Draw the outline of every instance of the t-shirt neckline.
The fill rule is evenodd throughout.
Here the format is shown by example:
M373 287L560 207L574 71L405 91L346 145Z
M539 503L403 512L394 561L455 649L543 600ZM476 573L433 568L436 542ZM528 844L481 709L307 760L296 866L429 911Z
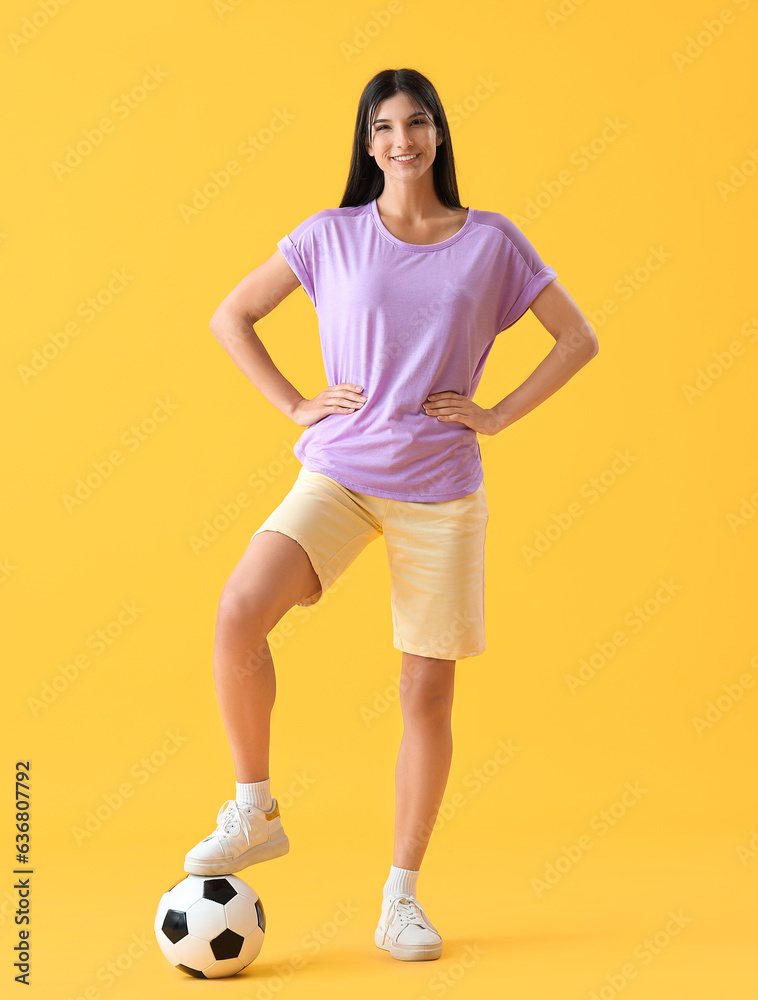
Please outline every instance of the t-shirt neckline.
M377 197L370 202L371 213L375 224L381 235L396 245L404 249L415 252L428 252L443 249L453 244L467 233L473 224L473 216L474 210L469 206L466 220L459 231L444 241L432 244L421 245L405 242L397 238L386 228L381 219L376 202Z

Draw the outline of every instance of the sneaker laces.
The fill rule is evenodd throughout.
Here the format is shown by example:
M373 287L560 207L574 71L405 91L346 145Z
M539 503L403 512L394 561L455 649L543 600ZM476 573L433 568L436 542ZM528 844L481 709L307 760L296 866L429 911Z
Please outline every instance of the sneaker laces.
M217 827L215 833L217 835L228 835L235 824L239 824L240 828L245 835L246 841L249 846L250 840L249 835L251 828L247 815L241 811L239 805L236 800L227 800L220 809L217 818Z
M422 906L415 897L399 895L392 900L387 916L387 927L391 922L395 913L402 927L410 924L418 924L426 929L430 929L438 934L437 930L430 922Z

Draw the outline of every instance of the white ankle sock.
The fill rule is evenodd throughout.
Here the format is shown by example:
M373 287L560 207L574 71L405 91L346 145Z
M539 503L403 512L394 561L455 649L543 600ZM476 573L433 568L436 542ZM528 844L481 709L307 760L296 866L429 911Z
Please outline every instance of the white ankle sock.
M392 865L390 869L390 873L383 889L383 895L386 899L388 895L401 893L410 896L416 896L416 890L419 873L419 870L410 870L397 867Z
M267 811L271 809L273 802L270 792L270 777L261 781L249 783L242 783L236 782L236 801L242 804L247 804L252 805Z

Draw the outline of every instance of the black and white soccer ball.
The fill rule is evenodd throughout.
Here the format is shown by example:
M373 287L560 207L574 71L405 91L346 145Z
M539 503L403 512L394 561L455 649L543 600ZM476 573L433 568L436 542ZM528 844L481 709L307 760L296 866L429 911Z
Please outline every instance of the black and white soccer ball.
M191 976L208 979L234 975L249 965L260 953L264 939L266 919L261 901L256 891L240 878L232 874L210 877L190 874L170 888L160 899L153 927L161 950L170 963Z

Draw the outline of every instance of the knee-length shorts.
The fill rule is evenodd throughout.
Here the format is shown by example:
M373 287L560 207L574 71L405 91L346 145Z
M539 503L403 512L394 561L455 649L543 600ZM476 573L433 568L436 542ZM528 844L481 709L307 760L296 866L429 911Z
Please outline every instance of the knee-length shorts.
M443 659L461 659L485 652L485 537L489 510L483 481L474 493L455 500L432 502L401 501L354 492L327 475L302 468L290 491L251 537L268 530L282 532L297 541L307 553L322 586L298 606L313 606L368 544L383 534L389 561L394 648L408 653Z

